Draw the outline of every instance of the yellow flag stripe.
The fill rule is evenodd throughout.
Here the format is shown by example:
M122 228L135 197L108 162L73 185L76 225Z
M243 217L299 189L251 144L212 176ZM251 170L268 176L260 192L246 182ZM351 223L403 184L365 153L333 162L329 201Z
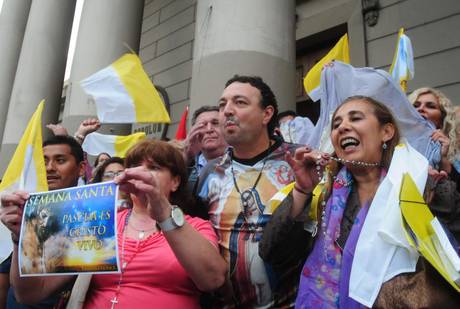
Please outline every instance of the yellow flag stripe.
M36 110L32 116L8 166L0 184L0 192L16 184L20 189L24 189L25 187L34 187L34 191L47 191L48 187L46 177L46 172L43 154L42 143L42 137L41 118L44 105L44 99L39 104ZM25 166L26 152L31 148L33 161L32 166ZM21 177L25 174L31 175L31 172L35 174L34 180L37 182L35 184L27 183L31 179L24 179L21 181ZM34 171L25 171L26 168L34 168ZM18 182L23 182L22 185Z
M141 140L145 138L145 132L140 132L125 136L116 136L114 145L115 155L121 157L125 157L126 154L129 149L134 145Z
M432 237L435 233L431 225L431 221L434 217L423 199L410 175L406 173L403 177L400 196L400 206L403 217L417 238L418 248L415 244L408 232L406 230L406 236L408 239L410 244L414 246L447 281L460 293L460 287L450 278L436 249L432 240Z
M334 47L330 50L328 54L324 57L317 63L313 67L306 75L304 79L304 87L307 93L309 93L320 86L321 72L325 64L334 60L338 60L348 64L350 63L349 51L348 38L347 34L343 35Z

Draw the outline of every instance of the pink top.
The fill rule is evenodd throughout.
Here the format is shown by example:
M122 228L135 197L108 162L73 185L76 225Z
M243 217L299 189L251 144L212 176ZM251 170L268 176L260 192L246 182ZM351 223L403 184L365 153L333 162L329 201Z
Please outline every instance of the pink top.
M137 248L137 240L130 238L125 239L125 261L130 261L126 269L117 298L118 302L114 308L169 308L199 308L199 300L200 292L194 284L178 261L163 234L159 232L153 234L146 239L140 242L138 252L131 261L130 260ZM91 283L86 298L85 308L110 308L118 286L120 274L107 274L103 275L93 275ZM186 216L186 221L217 248L217 237L210 223L202 219ZM121 265L121 249L123 238L122 231L128 211L124 210L118 213L118 225L117 229L120 258Z

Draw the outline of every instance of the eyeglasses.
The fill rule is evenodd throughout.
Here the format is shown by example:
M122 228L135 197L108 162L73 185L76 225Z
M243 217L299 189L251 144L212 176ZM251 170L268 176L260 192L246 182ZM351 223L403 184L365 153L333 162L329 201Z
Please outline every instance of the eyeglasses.
M105 179L113 179L117 176L121 174L124 171L122 170L118 171L115 172L111 171L110 171L103 174L102 178Z

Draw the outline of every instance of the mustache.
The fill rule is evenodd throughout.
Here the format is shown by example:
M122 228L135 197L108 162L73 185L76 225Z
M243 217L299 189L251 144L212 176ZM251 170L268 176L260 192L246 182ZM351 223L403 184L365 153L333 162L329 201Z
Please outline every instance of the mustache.
M234 116L228 116L230 117L226 117L225 124L224 122L225 126L229 123L236 125L239 125L239 120Z

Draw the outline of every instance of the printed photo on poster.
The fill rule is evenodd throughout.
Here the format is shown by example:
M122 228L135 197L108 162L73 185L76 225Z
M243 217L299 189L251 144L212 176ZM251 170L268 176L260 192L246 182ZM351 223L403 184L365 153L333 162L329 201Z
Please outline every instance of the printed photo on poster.
M116 232L116 203L118 192L118 186L112 182L101 183L58 190L31 194L24 207L19 246L19 267L21 276L56 275L86 273L108 273L119 272L119 262Z

